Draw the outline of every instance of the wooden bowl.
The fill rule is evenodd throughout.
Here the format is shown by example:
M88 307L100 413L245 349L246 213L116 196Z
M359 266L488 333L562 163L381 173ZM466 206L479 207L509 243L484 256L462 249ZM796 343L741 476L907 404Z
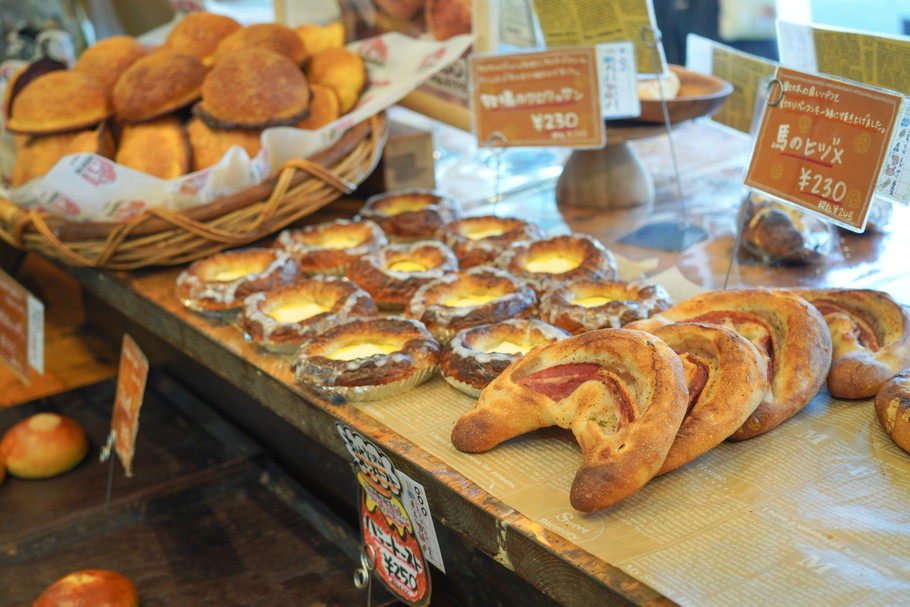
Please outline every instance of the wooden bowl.
M671 123L676 123L704 116L710 116L718 110L733 91L732 84L714 76L698 73L676 65L669 65L670 69L676 73L680 80L679 94L675 98L666 101ZM641 100L641 115L631 122L664 123L664 118L661 100Z

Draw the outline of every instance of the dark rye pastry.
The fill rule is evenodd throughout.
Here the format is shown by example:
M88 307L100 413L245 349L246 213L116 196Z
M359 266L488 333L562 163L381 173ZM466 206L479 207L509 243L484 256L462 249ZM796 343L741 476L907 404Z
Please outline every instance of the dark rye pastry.
M571 430L580 445L583 461L573 480L570 492L571 506L589 513L605 508L634 493L658 472L673 442L686 411L687 397L686 381L680 359L662 340L643 332L620 329L603 329L568 338L531 351L514 362L484 389L474 407L457 420L451 436L453 446L463 452L482 452L492 449L504 441L539 428L557 426Z
M686 300L651 318L628 324L625 328L652 331L661 326L678 322L696 322L722 325L733 329L751 341L767 360L771 390L740 428L729 437L734 440L743 440L765 433L792 417L810 402L823 386L831 363L832 344L828 329L821 315L808 301L789 291L758 288L711 291Z
M877 290L840 288L824 289L792 289L794 293L806 299L819 310L828 326L833 346L832 362L827 382L829 393L837 398L856 399L874 397L888 379L910 366L910 314L888 294Z

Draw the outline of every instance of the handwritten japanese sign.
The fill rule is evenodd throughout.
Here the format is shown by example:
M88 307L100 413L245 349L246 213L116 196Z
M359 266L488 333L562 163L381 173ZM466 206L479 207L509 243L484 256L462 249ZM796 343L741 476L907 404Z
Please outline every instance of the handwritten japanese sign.
M8 365L20 379L27 382L31 367L43 374L44 344L44 308L42 303L32 295L13 278L0 270L0 359Z
M780 67L769 91L769 105L765 110L756 139L752 158L746 174L745 184L791 203L855 231L864 229L876 184L892 135L902 100L901 96L821 76L807 74Z
M387 455L366 437L344 424L336 423L336 427L350 455L360 489L360 519L364 545L374 571L383 584L407 604L413 606L424 606L430 602L431 580L427 560L442 568L442 561L423 487L396 469Z
M605 130L601 114L598 63L593 46L526 53L490 56L472 56L470 60L472 91L473 129L480 145L537 146L559 146L597 149L605 144Z
M143 400L149 365L147 359L135 342L129 335L124 334L122 346L114 408L111 424L111 432L114 439L114 449L119 457L128 477L132 477L132 461L135 450L135 443L138 430L140 408Z

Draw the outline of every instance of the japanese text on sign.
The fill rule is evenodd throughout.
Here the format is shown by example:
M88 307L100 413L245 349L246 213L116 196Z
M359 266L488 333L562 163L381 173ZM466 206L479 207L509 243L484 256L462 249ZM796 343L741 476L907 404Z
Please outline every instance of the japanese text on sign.
M829 78L779 68L759 130L745 183L858 232L863 229L902 99L900 95L874 90Z

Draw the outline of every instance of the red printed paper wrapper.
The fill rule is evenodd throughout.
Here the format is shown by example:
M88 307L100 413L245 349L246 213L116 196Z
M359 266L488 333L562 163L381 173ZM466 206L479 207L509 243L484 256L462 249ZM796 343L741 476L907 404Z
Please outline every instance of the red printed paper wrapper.
M93 154L79 154L63 157L44 178L35 179L21 187L0 194L23 208L36 208L60 215L71 221L126 221L148 208L163 207L178 211L241 191L262 181L289 159L307 157L330 146L350 127L388 108L461 55L471 44L472 36L464 35L441 42L414 39L398 33L390 33L353 42L346 47L359 53L365 60L368 77L367 86L354 109L334 122L314 132L287 127L268 128L262 135L263 150L252 160L240 147L232 148L217 165L170 180L163 180L118 164L112 160Z

